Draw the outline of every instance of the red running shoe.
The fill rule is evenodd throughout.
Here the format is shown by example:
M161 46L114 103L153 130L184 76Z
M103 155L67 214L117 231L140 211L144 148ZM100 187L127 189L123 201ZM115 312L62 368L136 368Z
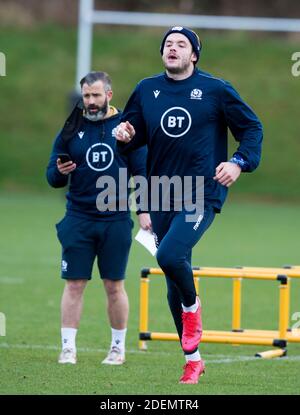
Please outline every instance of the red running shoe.
M182 376L179 381L179 383L184 384L197 384L200 377L201 376L205 373L205 365L203 360L198 360L200 361L188 361L184 366L184 372Z
M199 304L199 300L197 298L198 304L198 308L195 313L189 312L182 312L183 331L182 338L181 342L183 351L187 352L191 352L195 350L198 346L200 342L202 334L201 308Z

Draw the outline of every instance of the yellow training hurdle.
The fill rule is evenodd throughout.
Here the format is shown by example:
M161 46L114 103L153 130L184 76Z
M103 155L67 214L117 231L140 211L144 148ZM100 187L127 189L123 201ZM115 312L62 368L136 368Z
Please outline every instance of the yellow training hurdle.
M255 354L256 357L268 358L285 356L287 352L286 348L288 342L300 342L300 329L289 330L290 286L290 280L293 278L300 278L300 266L276 268L248 267L226 268L213 267L193 268L194 281L197 294L199 293L199 278L207 277L212 278L231 278L233 282L232 297L232 331L203 330L201 342L208 343L217 343L247 345L257 345L274 346L276 349ZM241 328L242 282L243 279L247 279L279 281L279 307L278 330L250 330ZM139 337L139 348L142 350L147 350L146 341L153 340L172 340L179 341L178 334L149 331L149 287L150 275L164 275L163 271L159 268L145 268L141 270L140 289L140 314Z

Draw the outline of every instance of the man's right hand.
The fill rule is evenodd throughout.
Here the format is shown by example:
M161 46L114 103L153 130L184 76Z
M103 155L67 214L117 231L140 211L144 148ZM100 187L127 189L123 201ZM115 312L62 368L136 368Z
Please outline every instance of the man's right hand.
M116 139L125 143L127 143L131 141L135 134L135 130L132 124L131 124L127 121L119 124L116 129Z
M66 175L70 174L70 173L76 169L76 164L71 161L67 161L66 163L62 163L60 159L58 157L57 162L57 168L61 174Z

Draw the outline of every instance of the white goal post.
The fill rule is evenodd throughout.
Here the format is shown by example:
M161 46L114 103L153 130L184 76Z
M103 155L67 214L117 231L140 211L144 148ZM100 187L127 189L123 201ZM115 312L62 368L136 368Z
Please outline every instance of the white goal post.
M209 29L265 31L290 32L300 32L300 19L280 18L243 17L227 16L197 15L168 14L154 13L128 12L108 11L94 10L94 0L79 0L79 16L78 39L77 62L75 91L80 92L79 83L80 79L90 71L91 66L92 46L93 24L106 24L129 25L170 27L176 25L186 26L194 28Z

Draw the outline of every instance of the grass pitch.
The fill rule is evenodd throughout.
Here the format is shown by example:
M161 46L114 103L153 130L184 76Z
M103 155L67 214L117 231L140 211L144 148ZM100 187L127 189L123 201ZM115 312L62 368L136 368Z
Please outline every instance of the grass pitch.
M0 194L1 237L0 242L0 311L6 315L6 337L0 337L0 394L139 395L158 394L162 395L249 394L298 394L300 386L300 344L290 344L287 358L264 360L253 358L256 352L269 349L268 347L201 344L201 353L207 364L207 372L198 385L179 385L178 381L184 362L179 346L176 342L148 342L148 352L138 351L139 270L145 266L157 266L156 261L144 248L133 242L128 269L127 288L130 300L130 316L127 343L127 363L121 367L107 367L100 364L110 344L110 332L105 311L106 303L103 289L95 268L93 278L86 290L83 314L77 338L78 354L78 365L70 367L57 364L60 342L60 302L63 284L59 276L60 248L56 238L54 224L64 215L64 200L60 191L53 191L53 196ZM201 266L281 266L285 264L299 264L299 206L236 202L229 199L222 214L218 216L212 226L194 250L193 264ZM278 313L278 286L277 282L244 281L243 286L242 326L246 328L276 329ZM204 329L229 330L231 325L231 281L218 279L204 279L200 283L201 295L204 311ZM175 332L166 301L166 290L163 277L152 277L150 285L150 330ZM293 280L292 285L291 316L299 310L300 281Z

